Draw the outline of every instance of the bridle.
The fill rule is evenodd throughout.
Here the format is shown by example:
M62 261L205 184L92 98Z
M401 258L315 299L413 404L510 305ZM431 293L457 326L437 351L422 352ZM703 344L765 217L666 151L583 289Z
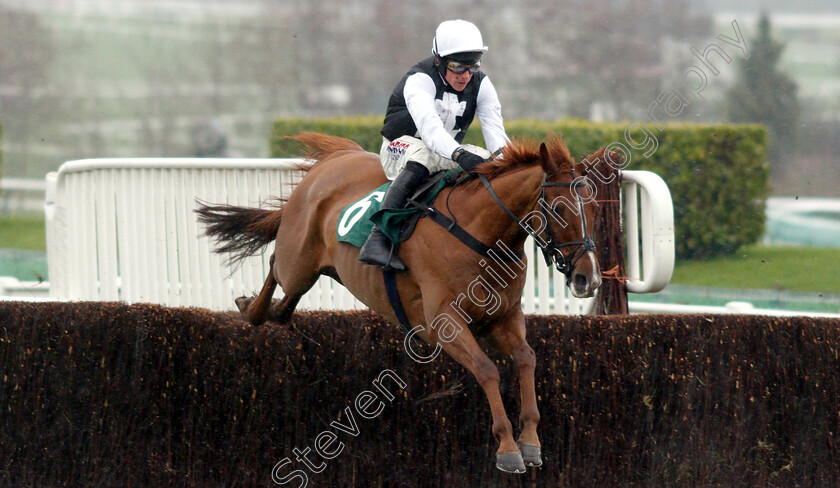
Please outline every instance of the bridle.
M583 232L583 239L578 241L570 241L557 243L550 225L546 225L545 232L548 238L546 245L540 246L546 261L550 266L553 260L557 270L564 274L568 280L572 271L577 263L587 252L594 251L595 247L594 241L589 234L583 202L578 192L572 192L578 204ZM544 176L541 193L541 197L539 201L541 213L548 223L549 219L549 210L546 198L546 187L554 187L576 188L585 183L576 179L569 183L553 182L546 181L546 176ZM574 246L571 252L567 254L561 252L561 248Z
M583 232L583 239L578 241L558 242L551 228L550 221L554 217L550 215L551 210L546 200L546 188L551 187L575 188L586 183L577 179L572 169L573 180L567 183L547 181L547 175L544 175L541 187L541 195L539 200L540 212L546 223L544 232L545 237L539 236L503 203L496 194L487 178L480 173L478 177L496 203L533 238L541 250L548 265L554 264L555 268L565 276L568 283L572 271L579 260L587 253L595 249L595 244L588 232L587 222L582 199L577 192L572 192L580 209L580 215ZM571 252L565 253L561 249L571 247Z

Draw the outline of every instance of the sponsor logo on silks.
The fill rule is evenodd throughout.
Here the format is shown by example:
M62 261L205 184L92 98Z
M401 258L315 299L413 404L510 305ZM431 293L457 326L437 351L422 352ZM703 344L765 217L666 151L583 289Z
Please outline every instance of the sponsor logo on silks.
M399 160L406 152L410 144L403 142L398 141L394 141L389 144L387 151L388 151L389 159L394 162Z

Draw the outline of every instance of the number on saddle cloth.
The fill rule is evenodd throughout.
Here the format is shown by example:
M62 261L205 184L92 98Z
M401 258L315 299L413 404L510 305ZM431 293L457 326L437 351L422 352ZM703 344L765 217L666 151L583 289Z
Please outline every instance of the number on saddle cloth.
M364 244L373 227L374 223L393 241L401 242L407 239L413 231L419 218L425 215L417 208L410 205L406 208L398 209L381 209L381 203L391 183L390 182L381 186L343 209L338 222L337 231L338 240L360 247ZM459 170L438 171L427 178L410 199L429 205L445 187L454 183L463 171Z

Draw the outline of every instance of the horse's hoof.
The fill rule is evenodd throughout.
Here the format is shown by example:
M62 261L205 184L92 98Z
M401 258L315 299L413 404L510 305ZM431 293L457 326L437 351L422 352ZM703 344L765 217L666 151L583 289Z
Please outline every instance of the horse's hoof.
M538 467L542 466L543 462L541 456L541 448L537 446L522 444L518 444L525 465L529 467Z
M508 473L521 474L526 472L526 467L524 463L522 455L518 452L508 452L504 453L497 453L496 458L496 467L500 470Z
M243 296L242 296L235 299L235 303L237 306L240 312L245 313L252 300L251 298Z

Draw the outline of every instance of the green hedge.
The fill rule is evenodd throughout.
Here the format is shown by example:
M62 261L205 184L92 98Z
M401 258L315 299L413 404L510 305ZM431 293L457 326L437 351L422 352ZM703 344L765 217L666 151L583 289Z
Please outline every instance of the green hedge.
M742 246L756 242L764 231L764 207L769 188L769 166L766 162L766 131L762 126L721 124L717 125L667 124L661 132L654 126L643 126L657 139L658 147L651 153L650 148L632 149L625 139L625 128L632 124L596 123L575 120L555 122L531 120L516 120L505 123L510 138L543 138L551 132L562 135L577 159L602 147L618 141L630 149L631 159L628 169L650 170L660 175L669 186L674 203L676 250L678 258L699 258L733 253ZM382 121L380 115L349 118L276 120L271 152L274 157L286 157L300 154L300 148L293 142L281 138L306 130L322 132L350 138L369 150L378 152L381 141L379 131ZM465 142L483 145L480 128L473 127ZM637 127L630 134L635 141L643 141L642 130Z
M837 486L840 479L840 321L827 319L726 315L637 315L588 317L528 316L526 325L537 359L536 388L541 416L539 429L545 465L520 477L500 473L493 465L495 444L487 401L478 383L464 368L444 354L427 364L417 364L403 351L403 330L368 312L297 314L290 324L252 327L233 314L117 303L0 303L0 486L92 487L97 486L272 487L271 470L286 456L294 462L278 472L282 477L299 468L308 474L310 487L335 486L385 488L644 486L654 487ZM357 436L335 430L333 420L348 425L355 399L388 369L405 384L386 383L393 396L375 419L365 419L354 413ZM312 450L320 432L336 432L345 449L317 475L295 460L293 448ZM502 396L510 419L517 426L519 393L515 367L502 354L490 354L500 368ZM313 451L309 462L322 462Z

